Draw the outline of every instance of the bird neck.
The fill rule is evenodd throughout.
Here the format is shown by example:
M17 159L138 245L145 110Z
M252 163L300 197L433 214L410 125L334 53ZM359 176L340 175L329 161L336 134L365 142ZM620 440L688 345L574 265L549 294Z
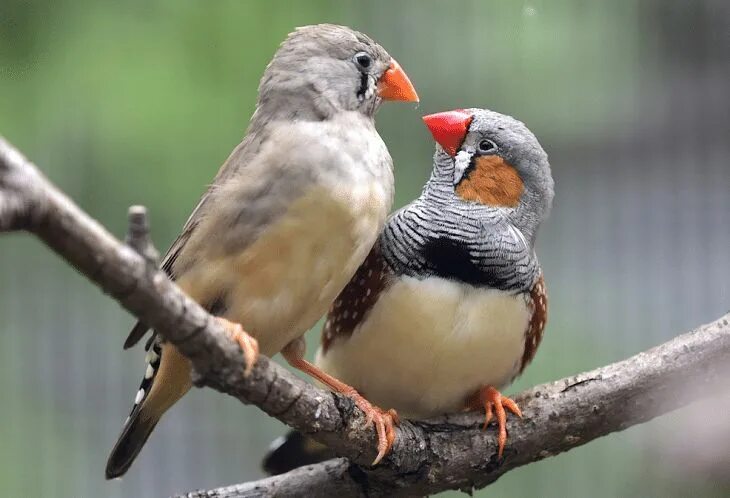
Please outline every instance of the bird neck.
M522 233L530 248L534 248L537 232L541 221L546 217L549 210L550 200L532 190L528 181L516 207L495 206L464 200L455 194L454 178L455 166L455 160L441 149L434 154L434 167L431 177L425 186L421 197L424 202L442 204L446 203L458 207L460 211L473 217L486 217L501 216Z
M529 290L539 272L539 265L533 251L515 229L505 222L501 214L497 212L482 212L478 215L464 204L444 203L433 198L423 196L393 215L389 220L379 239L378 247L390 271L395 274L422 279L436 277L473 286L503 290L511 292Z
M289 122L298 121L322 121L328 119L331 115L331 109L322 109L322 104L316 105L313 100L303 95L290 95L277 95L270 98L260 100L251 119L249 127L250 130L265 128L269 123L279 121L285 121Z
M507 213L507 217L513 225L520 230L531 248L534 248L539 227L541 223L547 216L547 208L543 201L543 196L538 195L530 189L525 189L522 195L518 206Z

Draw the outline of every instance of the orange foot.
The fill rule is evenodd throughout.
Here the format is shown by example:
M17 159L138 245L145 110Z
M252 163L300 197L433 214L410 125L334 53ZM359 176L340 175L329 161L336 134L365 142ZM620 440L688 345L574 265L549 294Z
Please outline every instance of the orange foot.
M362 410L366 415L365 428L374 423L378 437L378 453L371 465L377 465L391 450L396 438L395 427L400 424L400 419L395 409L384 410L377 406L373 405L353 388L347 385L347 388L340 392L353 400L356 406Z
M498 426L498 458L502 458L504 447L507 440L506 419L506 413L505 408L522 419L522 414L516 403L510 398L504 396L497 390L490 386L484 386L472 396L471 396L467 404L470 409L484 409L486 414L482 430L486 429L494 414L496 414L496 419Z
M215 317L224 328L230 337L238 343L242 350L246 364L244 375L248 376L251 372L259 354L259 348L257 340L244 331L241 325L221 317Z
M372 465L378 464L390 451L396 438L395 428L399 423L399 418L395 409L384 410L372 404L351 386L328 374L303 358L304 352L304 343L300 340L292 342L282 350L282 354L290 365L311 376L334 391L342 394L352 399L357 407L361 409L366 415L366 427L374 423L378 439L378 453Z

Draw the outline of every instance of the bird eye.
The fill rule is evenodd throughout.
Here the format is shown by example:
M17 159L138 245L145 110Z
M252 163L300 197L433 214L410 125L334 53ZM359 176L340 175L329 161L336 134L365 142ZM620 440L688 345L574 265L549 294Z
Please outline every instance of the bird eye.
M370 55L364 52L360 52L354 55L354 61L363 69L369 69L372 63L372 59Z
M496 151L497 147L497 146L493 141L486 139L484 139L479 142L478 147L479 152L484 153L491 153Z

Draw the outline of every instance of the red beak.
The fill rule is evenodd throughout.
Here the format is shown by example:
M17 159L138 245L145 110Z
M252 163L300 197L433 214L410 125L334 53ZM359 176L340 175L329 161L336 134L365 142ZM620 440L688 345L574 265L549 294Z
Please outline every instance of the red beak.
M410 102L419 102L419 98L414 87L406 74L398 63L393 59L390 66L381 77L378 83L378 95L385 100L390 100Z
M431 132L434 138L448 154L454 157L464 140L473 116L468 111L461 109L424 116L422 119Z

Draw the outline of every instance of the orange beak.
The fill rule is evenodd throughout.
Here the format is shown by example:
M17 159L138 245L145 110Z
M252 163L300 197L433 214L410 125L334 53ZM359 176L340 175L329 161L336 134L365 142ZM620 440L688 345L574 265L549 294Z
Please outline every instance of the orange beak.
M470 113L462 109L438 113L425 116L422 119L431 132L436 142L450 155L454 157L464 140L473 117Z
M378 83L378 95L385 100L389 100L411 102L419 102L419 98L414 87L406 74L398 63L393 59L390 66L381 77Z

